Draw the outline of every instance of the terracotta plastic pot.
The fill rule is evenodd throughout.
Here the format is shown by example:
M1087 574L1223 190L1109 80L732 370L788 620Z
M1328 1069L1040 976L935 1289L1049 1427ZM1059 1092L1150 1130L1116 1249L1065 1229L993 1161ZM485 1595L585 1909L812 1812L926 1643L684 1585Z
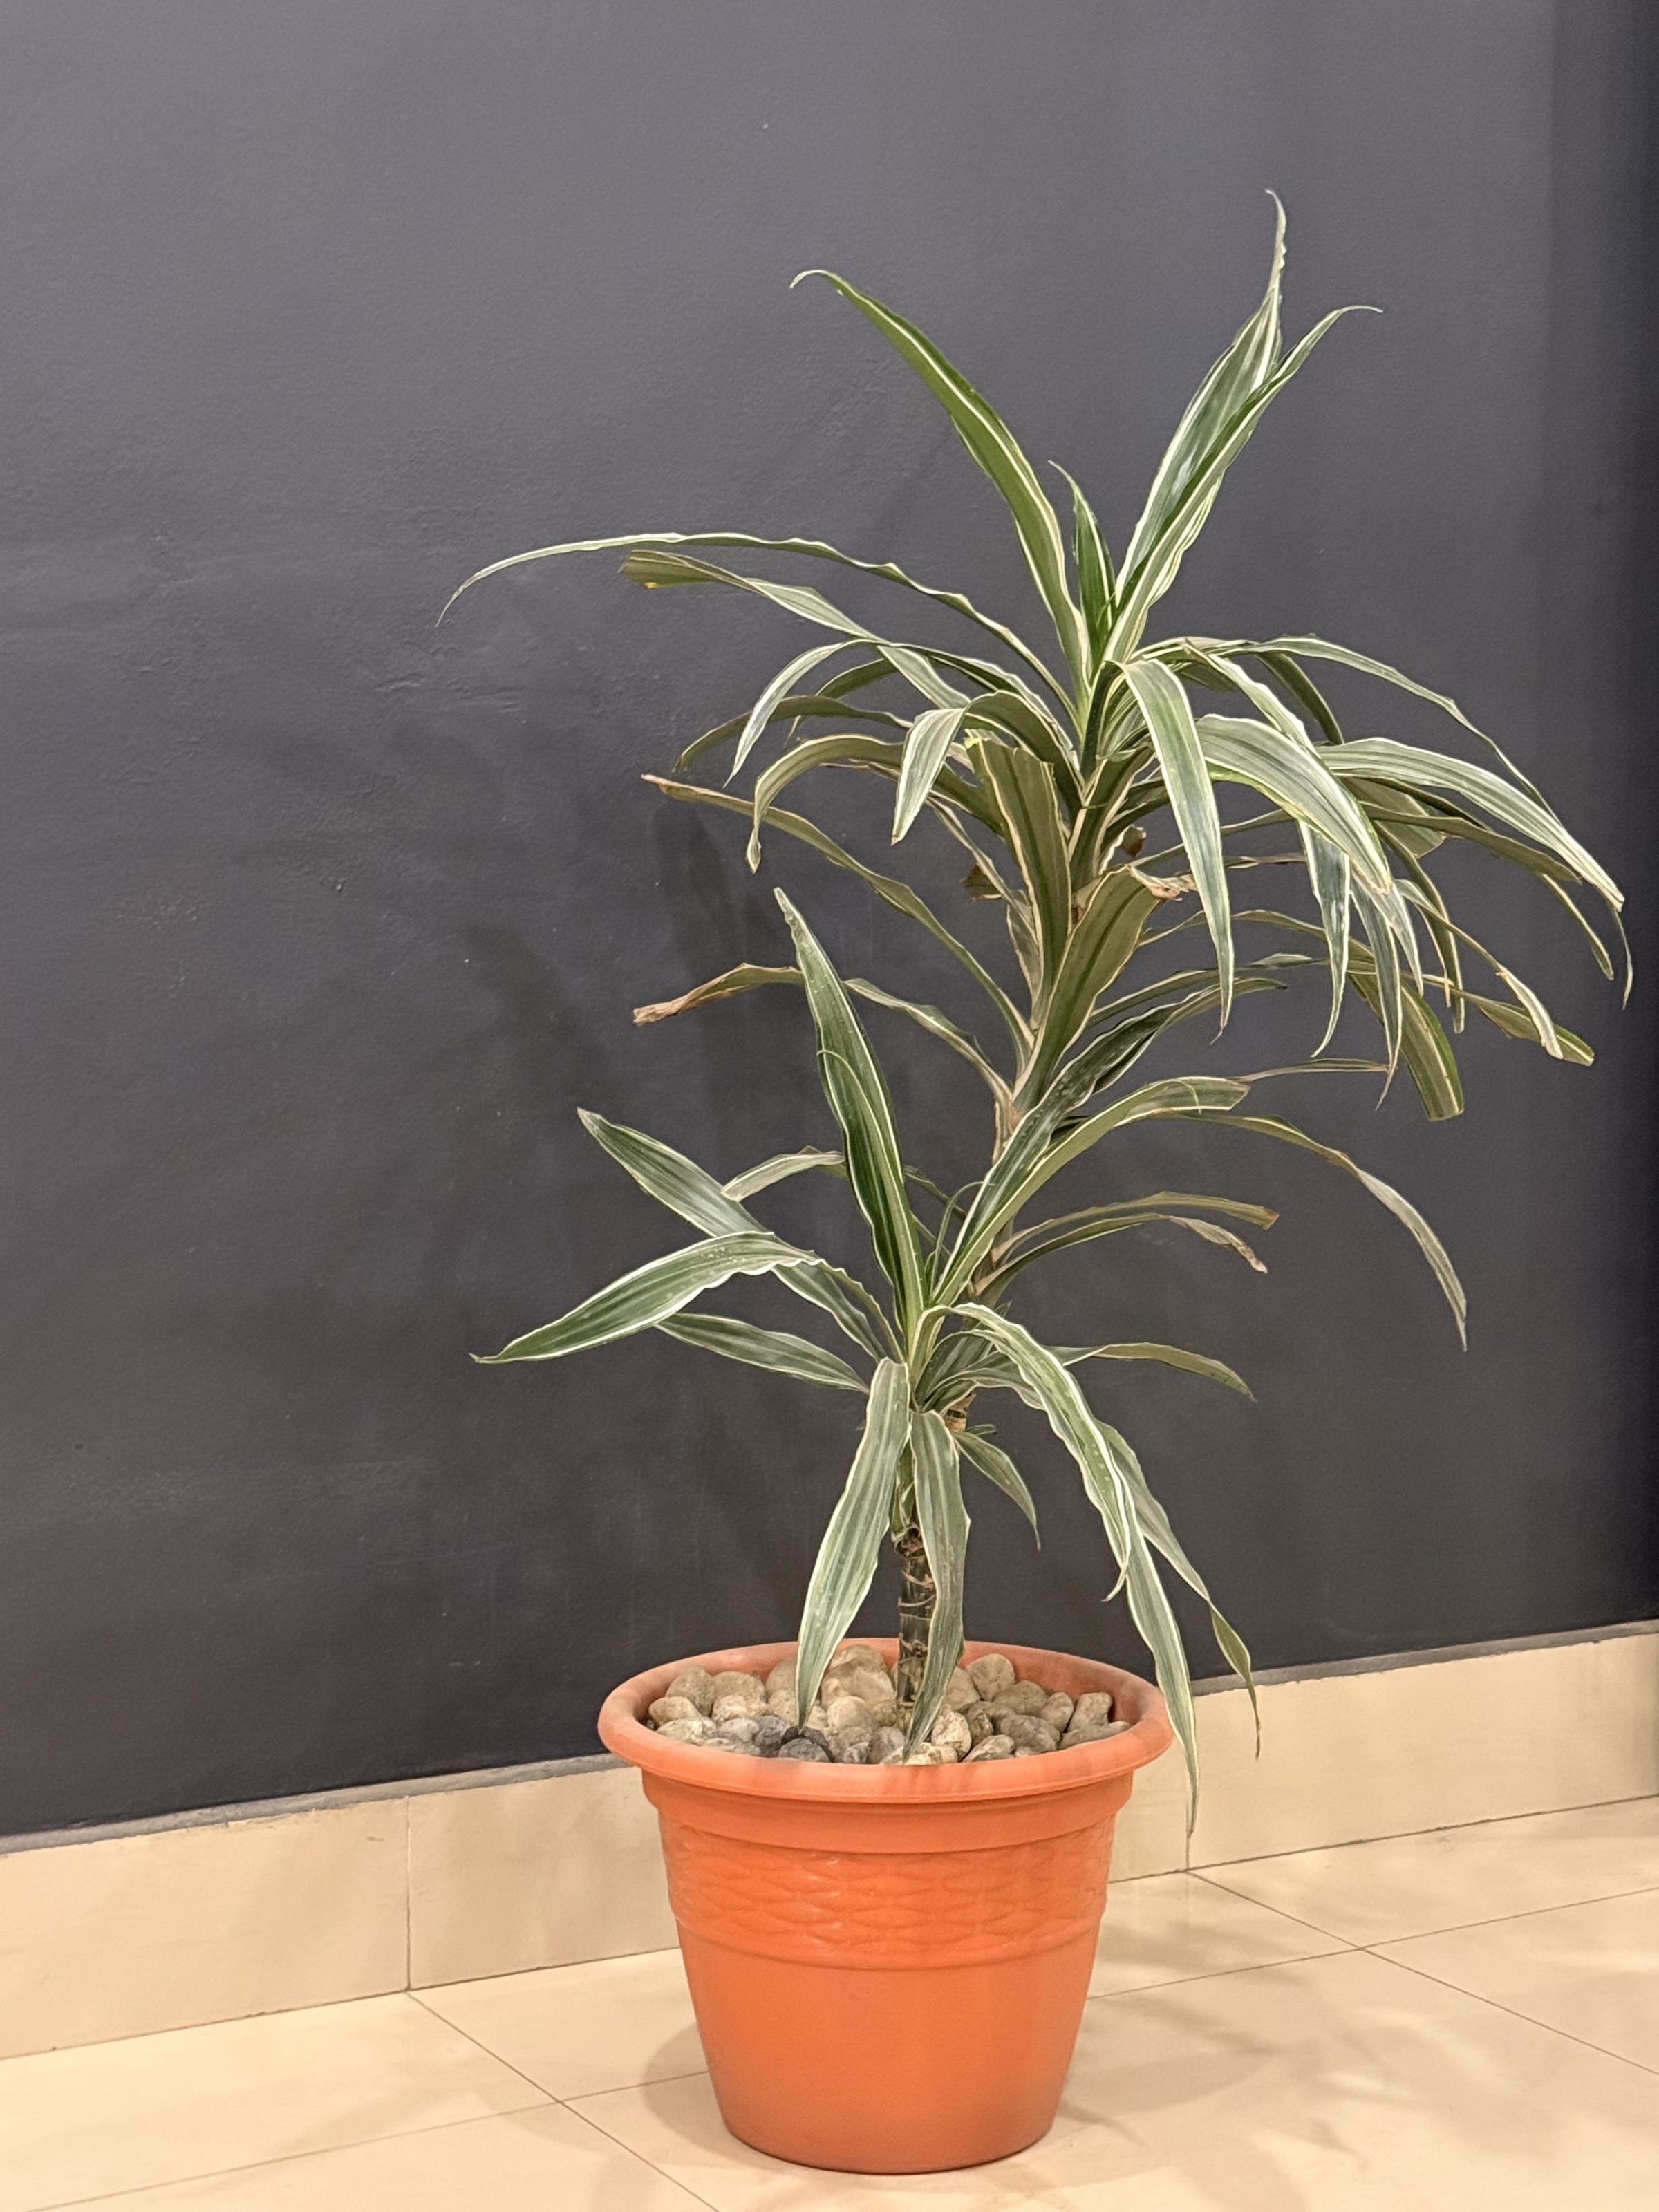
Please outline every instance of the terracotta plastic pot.
M1172 1734L1161 1694L1141 1679L1096 1661L1025 1647L969 1644L966 1657L1003 1650L1024 1675L1073 1694L1108 1689L1132 1728L1118 1736L1054 1755L944 1767L832 1765L723 1755L656 1735L642 1717L683 1666L765 1673L794 1646L781 1643L702 1655L633 1677L605 1701L599 1729L608 1747L638 1768L660 1817L672 1900L708 2067L723 2118L734 2136L775 2156L810 2166L874 2173L950 2169L1012 2155L1052 2124L1081 2018L1105 1896L1115 1816L1130 1795L1134 1771L1166 1749ZM890 1662L893 1641L873 1639Z

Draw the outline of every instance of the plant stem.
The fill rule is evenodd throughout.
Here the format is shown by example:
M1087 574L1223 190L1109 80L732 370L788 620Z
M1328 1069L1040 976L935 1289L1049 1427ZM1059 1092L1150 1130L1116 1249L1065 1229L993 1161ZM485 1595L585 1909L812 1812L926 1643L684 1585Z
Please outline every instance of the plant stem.
M920 1693L927 1654L937 1592L920 1527L913 1521L893 1543L900 1561L902 1579L899 1605L899 1645L895 1677L897 1698L906 1723Z

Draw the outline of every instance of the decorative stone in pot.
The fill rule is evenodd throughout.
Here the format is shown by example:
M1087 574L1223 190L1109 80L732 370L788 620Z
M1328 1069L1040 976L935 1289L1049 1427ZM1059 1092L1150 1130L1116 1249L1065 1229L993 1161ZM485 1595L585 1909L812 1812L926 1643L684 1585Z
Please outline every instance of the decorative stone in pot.
M656 1668L621 1685L604 1703L599 1730L608 1747L637 1768L661 1822L670 1890L698 2023L720 2112L733 2134L769 2154L804 2165L870 2172L922 2172L969 2166L1012 2154L1052 2124L1085 2000L1106 1891L1115 1817L1129 1796L1135 1771L1162 1753L1173 1737L1162 1695L1149 1683L1103 1662L1044 1650L969 1643L966 1661L1000 1650L1027 1674L1073 1698L1106 1692L1127 1729L1048 1757L884 1767L724 1755L645 1725L651 1706L688 1666L764 1675L793 1650L782 1644L726 1651ZM896 1644L875 1640L890 1662Z

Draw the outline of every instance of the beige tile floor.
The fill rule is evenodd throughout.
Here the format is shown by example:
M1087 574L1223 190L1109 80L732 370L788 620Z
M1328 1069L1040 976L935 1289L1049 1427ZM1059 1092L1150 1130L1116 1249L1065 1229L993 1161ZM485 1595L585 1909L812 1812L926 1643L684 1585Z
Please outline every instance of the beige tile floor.
M752 2154L725 2134L715 2112L676 1954L659 1951L0 2062L0 2212L79 2206L118 2212L1001 2212L1020 2205L1083 2212L1646 2212L1659 2206L1659 1800L1644 1800L1143 1879L1114 1891L1078 2052L1056 2128L1028 2153L969 2173L886 2180L812 2172Z

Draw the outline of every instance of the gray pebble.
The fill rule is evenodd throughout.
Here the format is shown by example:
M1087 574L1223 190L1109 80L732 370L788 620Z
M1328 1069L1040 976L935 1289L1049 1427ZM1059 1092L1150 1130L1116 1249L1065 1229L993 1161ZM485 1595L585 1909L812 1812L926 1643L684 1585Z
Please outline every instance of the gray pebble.
M836 1763L848 1764L866 1764L868 1760L868 1743L866 1739L853 1739L843 1736L831 1736L832 1758Z
M1016 1670L1012 1661L1003 1654L993 1651L969 1663L966 1670L981 1698L989 1698L1002 1688L1012 1685L1016 1679Z
M709 1742L714 1734L713 1723L698 1714L692 1720L678 1719L671 1721L659 1729L659 1735L667 1740L699 1744Z
M996 1692L989 1700L995 1713L1041 1714L1050 1694L1039 1685L1030 1681L1018 1681Z
M945 1704L951 1709L962 1711L980 1700L980 1692L971 1677L959 1668L952 1675L945 1692Z
M763 1756L774 1756L787 1737L792 1724L781 1716L769 1712L758 1717L754 1723L755 1730L754 1742L758 1752Z
M1062 1739L1062 1748L1076 1747L1087 1743L1107 1740L1127 1731L1133 1724L1125 1721L1099 1720L1074 1720Z
M654 1701L649 1709L649 1717L653 1723L659 1729L671 1723L685 1720L696 1720L705 1717L705 1711L690 1698L682 1694L668 1694Z
M1071 1721L1074 1711L1074 1699L1063 1691L1050 1693L1042 1710L1041 1717L1059 1733L1062 1735Z
M1071 1724L1109 1721L1114 1717L1115 1709L1111 1693L1105 1692L1087 1692L1076 1700Z
M765 1677L764 1688L769 1698L782 1691L787 1691L793 1696L796 1677L796 1658L792 1653L775 1663Z
M871 1739L866 1755L866 1763L874 1765L900 1763L903 1758L905 1740L904 1731L894 1725L883 1725L876 1729Z
M1028 1749L1035 1753L1049 1753L1059 1749L1060 1737L1039 1716L1011 1712L999 1719L1000 1732L1012 1741L1017 1750Z
M831 1753L818 1741L800 1733L790 1738L781 1746L775 1755L779 1759L790 1759L805 1762L831 1763Z
M985 1741L997 1731L990 1704L983 1699L964 1710L964 1717L969 1724L971 1735L975 1743Z
M690 1698L700 1711L707 1716L712 1706L714 1692L714 1678L706 1668L696 1667L684 1670L671 1681L665 1694L668 1696L681 1696Z
M838 1735L867 1742L876 1724L868 1705L855 1695L836 1695L827 1699L827 1733L833 1737Z
M968 1755L965 1763L1001 1759L1014 1756L1015 1746L1011 1739L1000 1734L994 1734L981 1740Z
M948 1708L940 1713L930 1734L930 1741L936 1746L952 1750L958 1759L965 1758L972 1748L974 1741L969 1723L961 1711Z

